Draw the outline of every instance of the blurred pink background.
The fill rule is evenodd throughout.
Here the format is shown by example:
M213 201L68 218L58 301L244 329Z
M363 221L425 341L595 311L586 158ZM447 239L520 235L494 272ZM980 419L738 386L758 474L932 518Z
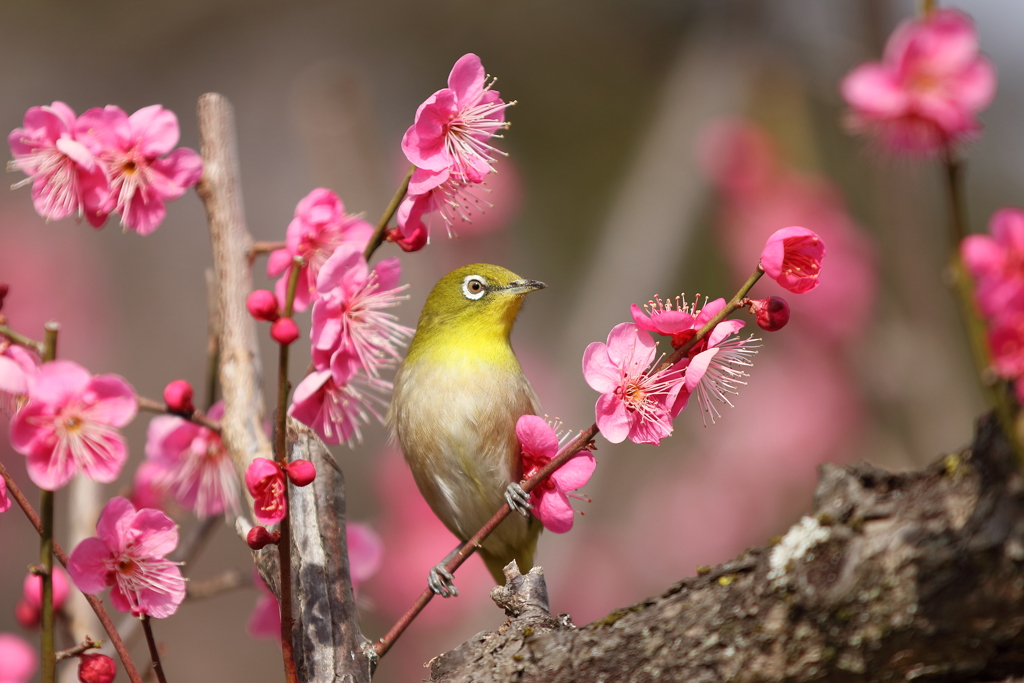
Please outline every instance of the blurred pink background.
M411 298L398 315L413 327L430 286L448 270L477 261L494 262L550 286L529 299L512 338L547 412L575 430L591 424L595 399L579 373L583 349L655 294L730 296L754 266L763 241L777 228L798 223L821 233L828 247L821 289L804 297L789 295L793 322L782 332L756 335L764 338L748 384L715 425L704 427L692 408L661 447L598 443L598 467L570 534L543 534L537 556L547 575L553 609L582 624L660 592L675 581L781 533L810 507L818 463L868 459L890 468L916 467L967 442L982 404L951 299L942 283L946 230L940 171L934 163L883 159L843 131L838 82L857 62L877 57L889 32L917 3L850 0L827 3L741 0L467 3L460 0L356 2L193 0L156 5L107 1L15 0L0 5L0 122L6 132L20 125L26 108L61 99L78 111L114 103L129 112L157 102L179 114L183 145L198 149L194 102L203 92L222 91L236 107L247 223L257 239L281 240L297 201L316 186L336 190L350 210L376 221L399 179L400 139L422 99L443 86L452 63L465 52L476 52L512 106L489 214L450 240L439 230L423 252L400 255ZM99 232L70 220L46 224L32 212L29 188L0 192L0 280L12 286L3 309L16 329L38 338L47 319L61 322L60 353L97 373L118 372L151 399L173 378L203 385L206 321L204 271L211 263L204 211L194 192L169 205L166 223L148 238L122 233L114 220ZM364 632L377 639L423 588L427 570L456 544L419 497L407 469L380 425L368 428L363 445L333 449L347 476L350 518L370 523L385 538L384 568L359 590ZM996 100L981 116L987 131L969 150L968 196L972 225L979 231L993 210L1024 198L1024 135L1021 131L1024 11L1012 0L950 3L971 14L1000 76ZM275 642L251 640L244 626L260 593L250 588L191 603L155 626L169 681L282 680ZM457 575L460 598L435 601L381 663L376 681L416 681L429 675L421 665L481 630L498 628L504 615L487 597L492 581L474 558ZM37 640L13 619L26 567L38 558L37 540L17 509L0 516L0 630ZM249 550L226 523L187 573L197 581L251 565ZM132 460L118 484L105 487L105 497L124 491L142 458L147 415L128 428ZM12 452L0 425L0 458L26 486L23 457ZM58 539L68 547L67 496L57 496ZM309 350L298 344L292 380L300 378ZM256 286L269 287L262 260L254 269ZM266 338L263 364L272 368L273 348ZM145 643L136 638L132 650L144 661ZM196 523L182 514L183 535Z

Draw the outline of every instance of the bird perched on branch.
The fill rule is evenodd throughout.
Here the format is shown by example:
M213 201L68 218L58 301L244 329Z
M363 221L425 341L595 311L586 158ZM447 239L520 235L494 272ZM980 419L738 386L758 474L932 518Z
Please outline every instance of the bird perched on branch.
M511 347L509 335L526 294L546 287L545 283L523 279L506 269L494 265L476 264L462 267L441 278L428 297L406 357L396 375L389 420L422 495L450 531L465 542L485 524L505 501L522 515L509 515L477 550L497 582L504 584L502 568L514 558L523 573L533 567L533 555L542 524L529 513L529 498L518 485L522 475L521 448L515 429L519 416L538 413L540 404ZM443 568L458 548L430 571L429 584L434 592L445 597L457 594L451 574Z

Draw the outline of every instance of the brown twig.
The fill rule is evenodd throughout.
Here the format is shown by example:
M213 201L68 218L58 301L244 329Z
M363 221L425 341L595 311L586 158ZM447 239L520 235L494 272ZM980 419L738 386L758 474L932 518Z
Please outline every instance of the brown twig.
M188 585L186 599L191 600L196 600L210 598L241 587L251 586L252 582L248 574L235 570L228 570L214 578L199 582L190 581Z
M220 422L210 419L202 412L198 410L191 413L185 413L173 411L164 403L136 395L136 399L139 409L143 411L160 414L169 414L197 424L220 434L221 430L221 426Z
M56 661L59 662L69 658L77 656L91 649L96 649L102 647L102 641L95 641L87 636L82 642L70 648L56 652Z
M157 646L155 640L150 623L150 616L143 614L140 618L146 638L152 662L152 670L156 675L159 683L167 683L160 658L159 651Z
M143 683L136 667L123 641L100 600L95 595L85 594L86 598L103 627L120 658L127 674L132 683ZM42 521L32 506L12 478L4 465L0 462L0 474L5 480L9 494L19 506L37 532L41 535L43 531ZM68 559L66 554L57 542L53 543L53 553L62 566L66 568Z
M671 354L650 373L654 374L666 370L684 358L689 351L719 323L742 306L742 301L764 272L759 265L728 304L690 339ZM559 451L557 455L531 478L522 483L523 490L528 493L577 453L588 447L599 431L595 422ZM506 502L479 531L470 538L445 566L446 571L453 572L470 557L481 544L510 513L510 508ZM373 647L378 656L383 656L433 597L434 593L428 586L409 609Z
M249 250L249 259L250 265L259 256L263 254L267 254L273 251L286 248L287 244L283 241L257 241L253 242Z
M6 325L0 324L0 335L6 337L12 342L20 346L23 346L31 349L41 356L44 354L44 343L33 340L18 333Z

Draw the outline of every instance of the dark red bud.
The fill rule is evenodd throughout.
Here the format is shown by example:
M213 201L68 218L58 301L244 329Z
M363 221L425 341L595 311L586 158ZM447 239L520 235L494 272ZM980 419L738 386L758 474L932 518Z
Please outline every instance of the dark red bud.
M40 619L40 608L33 605L23 598L16 605L14 614L17 621L25 630L33 630L39 627Z
M164 390L164 399L170 411L177 413L190 414L194 412L195 408L193 404L193 389L187 381L183 380L175 380L168 384Z
M766 299L749 301L750 311L755 315L758 326L767 331L778 331L788 323L790 316L790 308L785 300L776 296L772 296Z
M270 532L264 526L253 526L247 534L247 543L252 550L260 550L270 544L277 544L280 539L280 531Z
M3 307L4 300L9 291L9 285L5 283L0 283L0 311Z
M267 290L256 290L249 295L246 302L247 308L251 315L257 320L273 322L279 318L278 303L275 294Z
M311 461L299 459L289 463L286 468L286 473L293 484L298 487L303 487L311 483L316 478L316 471L315 467Z
M117 671L116 665L113 659L107 655L99 654L83 654L79 656L80 660L78 672L79 680L83 683L111 683L115 678Z
M299 331L297 326L291 318L285 318L283 317L276 320L271 327L271 337L277 342L282 345L289 345L299 338Z

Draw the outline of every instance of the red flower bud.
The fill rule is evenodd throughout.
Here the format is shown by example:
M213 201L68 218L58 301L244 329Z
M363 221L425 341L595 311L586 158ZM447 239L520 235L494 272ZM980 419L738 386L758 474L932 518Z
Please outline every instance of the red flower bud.
M253 526L248 533L246 541L250 548L254 550L260 550L270 544L277 544L280 539L280 531L270 532L263 526Z
M289 463L285 469L288 476L292 483L298 487L303 487L311 483L316 478L316 471L315 467L311 461L299 459Z
M750 311L755 315L758 326L767 331L777 331L788 323L790 316L790 309L787 302L780 297L772 296L766 299L756 300L749 300Z
M115 662L111 657L101 654L83 654L79 656L80 660L78 672L79 680L83 683L110 683L114 680L117 670Z
M28 601L22 598L17 604L14 611L15 617L19 624L27 630L33 630L39 627L40 619L40 607L33 605Z
M249 312L257 320L273 322L279 318L278 303L275 294L267 290L255 290L248 296L246 304Z
M9 286L5 283L0 283L0 310L2 310L4 300L9 291Z
M277 342L282 345L289 345L299 338L299 331L297 326L291 318L282 317L276 320L271 327L271 337Z
M168 407L171 412L190 414L194 412L195 408L193 404L193 389L187 381L183 380L175 380L167 385L164 390L164 398Z

